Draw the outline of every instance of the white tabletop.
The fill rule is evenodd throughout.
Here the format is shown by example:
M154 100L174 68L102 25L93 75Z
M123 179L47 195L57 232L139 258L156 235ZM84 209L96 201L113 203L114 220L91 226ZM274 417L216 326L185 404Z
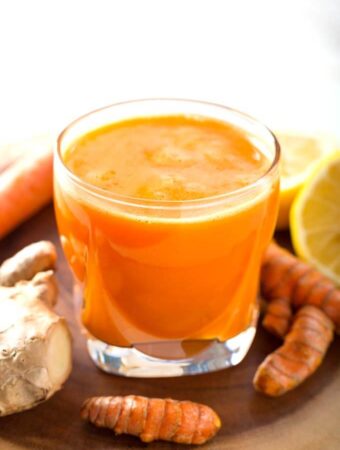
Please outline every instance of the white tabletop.
M229 105L253 114L273 128L288 128L301 131L340 133L340 64L340 2L336 0L136 0L112 0L0 1L0 140L6 140L50 130L57 131L75 117L92 109L126 99L165 96L201 99Z

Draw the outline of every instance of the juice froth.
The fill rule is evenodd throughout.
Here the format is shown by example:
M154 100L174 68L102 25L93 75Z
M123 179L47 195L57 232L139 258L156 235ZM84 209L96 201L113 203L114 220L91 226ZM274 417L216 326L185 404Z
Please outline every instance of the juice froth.
M260 178L269 166L269 160L236 128L218 121L200 118L172 116L166 117L139 118L109 125L86 135L70 146L64 157L65 164L74 173L87 182L115 193L134 197L158 200L189 200L208 197L236 190L249 184Z

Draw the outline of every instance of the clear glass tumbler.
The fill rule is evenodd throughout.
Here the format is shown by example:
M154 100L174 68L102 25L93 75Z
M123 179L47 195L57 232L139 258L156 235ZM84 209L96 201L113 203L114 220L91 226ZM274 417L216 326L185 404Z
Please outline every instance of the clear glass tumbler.
M196 101L165 99L151 99L120 103L90 113L73 122L60 134L55 154L54 176L55 190L55 209L62 246L75 278L74 296L83 329L86 334L89 352L96 365L108 372L125 376L146 377L176 376L214 371L238 364L245 356L254 338L258 312L257 297L258 281L262 255L273 234L278 208L279 176L279 146L273 134L264 126L245 114L223 106ZM235 191L198 200L170 201L150 200L115 194L84 181L69 170L63 162L63 155L70 145L85 134L109 124L134 117L185 115L210 118L233 125L246 136L269 160L270 166L255 182Z

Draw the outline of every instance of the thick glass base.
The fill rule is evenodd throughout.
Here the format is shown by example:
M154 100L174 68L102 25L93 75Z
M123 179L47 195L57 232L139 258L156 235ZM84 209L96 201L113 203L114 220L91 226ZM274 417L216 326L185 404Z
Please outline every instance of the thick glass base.
M248 352L255 335L257 318L257 313L252 324L243 332L224 342L215 341L194 341L186 343L179 343L168 342L130 347L122 347L112 346L93 338L88 338L87 344L91 358L98 367L106 372L118 375L130 377L170 377L208 373L219 370L239 364ZM153 355L168 353L173 346L172 355L180 355L179 348L185 349L186 344L190 350L190 357L182 357L163 358Z

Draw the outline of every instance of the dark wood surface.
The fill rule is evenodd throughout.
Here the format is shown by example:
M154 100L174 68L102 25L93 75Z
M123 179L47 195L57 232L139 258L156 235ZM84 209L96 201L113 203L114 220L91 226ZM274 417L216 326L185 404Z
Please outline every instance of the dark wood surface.
M267 398L255 392L252 386L252 378L259 363L280 343L260 328L250 352L239 366L208 375L168 379L130 379L108 375L98 370L91 361L87 353L84 340L80 333L74 317L71 293L72 277L60 248L54 220L52 207L48 207L0 242L0 261L11 255L28 243L41 239L49 239L57 245L59 254L58 275L61 293L57 310L67 318L73 335L74 345L73 371L64 388L51 399L29 411L0 419L0 450L28 449L33 450L69 450L73 449L92 450L139 448L162 449L179 448L179 445L159 442L147 446L132 437L125 436L115 437L110 431L97 429L80 421L79 412L82 402L90 395L123 395L132 393L156 397L170 397L203 402L213 407L222 418L223 426L216 438L204 446L205 449L280 450L336 450L340 448L340 338L336 339L317 373L299 388L283 397L276 399ZM288 240L284 234L277 238Z

